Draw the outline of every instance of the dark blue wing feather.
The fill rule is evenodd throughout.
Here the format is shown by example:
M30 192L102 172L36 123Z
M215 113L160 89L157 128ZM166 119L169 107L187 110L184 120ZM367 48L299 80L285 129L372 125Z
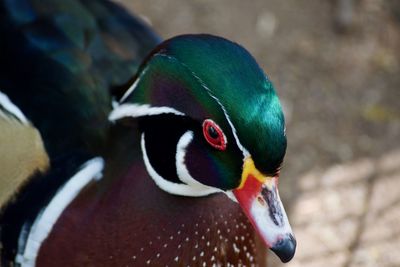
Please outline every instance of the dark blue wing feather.
M0 252L3 266L14 259L19 235L23 224L31 221L57 190L76 170L87 159L100 154L106 139L109 124L108 119L113 94L117 97L124 91L137 70L139 65L148 52L159 43L159 38L146 26L119 6L109 1L77 0L0 0L0 90L7 95L22 111L40 132L51 161L51 167L47 176L35 175L19 193L16 200L0 212Z
M127 83L134 75L140 63L149 51L159 42L159 38L141 22L127 13L124 9L109 1L95 1L83 0L79 1L31 0L2 0L0 6L0 90L6 93L22 110L41 132L50 155L54 155L67 148L80 147L87 147L88 140L101 141L107 122L107 115L110 110L112 94L120 94L121 86L124 90Z

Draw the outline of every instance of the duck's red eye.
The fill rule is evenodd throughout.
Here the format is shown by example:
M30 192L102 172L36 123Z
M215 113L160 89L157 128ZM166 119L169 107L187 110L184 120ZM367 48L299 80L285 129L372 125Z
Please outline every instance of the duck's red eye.
M203 134L206 140L210 145L219 150L225 150L226 148L226 140L225 136L222 131L217 124L213 121L209 119L206 119L203 123Z

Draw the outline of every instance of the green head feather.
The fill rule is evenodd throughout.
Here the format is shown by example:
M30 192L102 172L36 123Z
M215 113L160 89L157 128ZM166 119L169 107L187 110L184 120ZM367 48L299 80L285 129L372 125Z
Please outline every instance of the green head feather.
M228 140L228 147L235 147L235 154L238 150L240 155L230 156L224 156L224 152L218 151L215 157L217 162L229 159L229 164L239 164L237 158L243 159L243 155L238 148L245 150L244 154L249 153L252 157L258 169L266 174L274 174L279 168L285 154L286 142L284 118L279 100L271 83L254 59L244 48L237 44L219 37L208 35L184 35L167 40L155 49L141 68L139 73L137 86L132 94L125 100L129 102L148 104L155 106L169 106L200 122L207 118L211 118L223 129ZM241 170L234 168L231 176L238 176L228 187L237 185ZM238 138L239 144L235 141L235 133Z

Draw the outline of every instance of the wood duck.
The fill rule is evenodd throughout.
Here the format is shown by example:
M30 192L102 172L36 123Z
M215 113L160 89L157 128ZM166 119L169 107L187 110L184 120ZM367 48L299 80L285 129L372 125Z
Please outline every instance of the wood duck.
M279 172L286 149L285 124L279 101L272 84L250 54L240 45L219 37L204 34L178 36L163 42L145 25L118 5L108 1L76 0L1 0L0 5L0 143L1 147L0 172L0 245L2 266L265 266L265 248L271 248L285 263L293 257L296 243L277 190Z

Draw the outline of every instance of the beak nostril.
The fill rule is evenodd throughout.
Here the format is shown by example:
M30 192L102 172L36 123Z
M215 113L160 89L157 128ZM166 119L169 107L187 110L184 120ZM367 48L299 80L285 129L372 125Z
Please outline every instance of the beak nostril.
M258 195L257 200L260 204L264 206L266 204L264 200L260 195L259 197Z

